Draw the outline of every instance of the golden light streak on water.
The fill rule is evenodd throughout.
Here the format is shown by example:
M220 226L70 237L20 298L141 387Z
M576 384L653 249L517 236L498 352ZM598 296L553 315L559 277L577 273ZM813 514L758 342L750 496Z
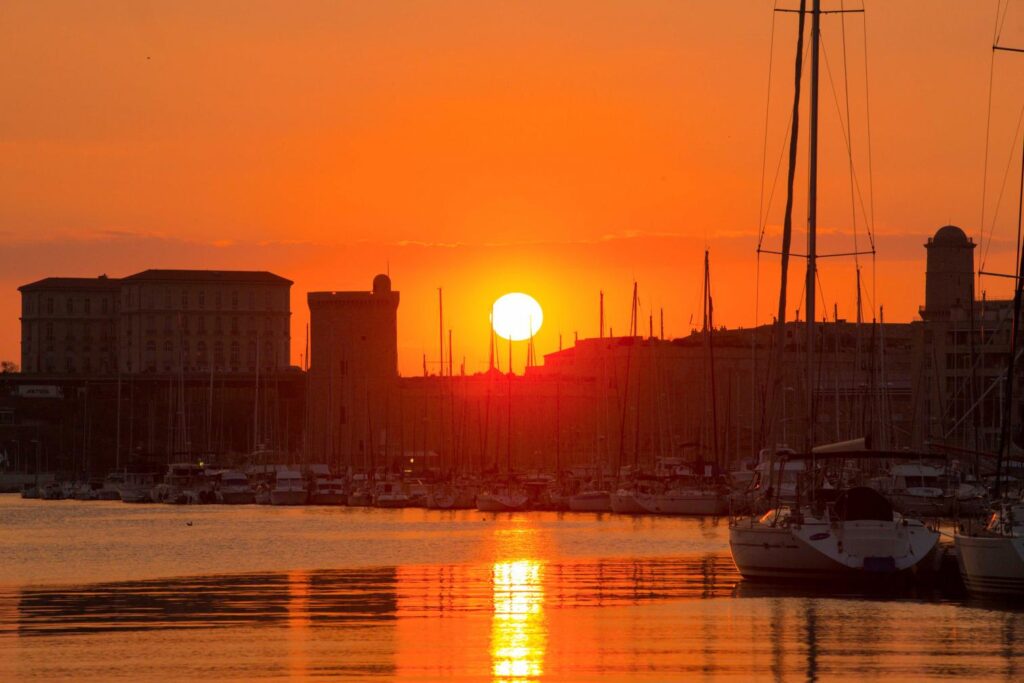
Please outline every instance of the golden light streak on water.
M506 682L529 680L542 676L547 636L544 608L544 564L529 560L510 561L493 564L492 575L494 612L492 620L491 643L492 673L495 681Z
M306 680L309 676L309 658L310 630L312 622L310 611L310 574L306 571L296 570L287 573L286 633L287 651L287 665L288 677L292 680Z

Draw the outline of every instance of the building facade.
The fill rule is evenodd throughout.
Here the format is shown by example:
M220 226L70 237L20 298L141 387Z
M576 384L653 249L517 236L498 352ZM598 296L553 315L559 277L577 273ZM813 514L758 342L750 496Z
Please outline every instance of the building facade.
M122 279L120 289L121 371L125 373L188 372L250 373L285 369L290 363L290 280L262 271L148 270Z
M252 373L284 370L290 363L290 280L262 271L148 270L125 278L47 278L18 288L22 294L22 372L29 374L96 376L166 373Z
M21 367L24 374L91 374L106 375L116 372L118 353L119 298L120 280L103 275L96 278L73 278L51 277L18 287L22 297L21 328Z

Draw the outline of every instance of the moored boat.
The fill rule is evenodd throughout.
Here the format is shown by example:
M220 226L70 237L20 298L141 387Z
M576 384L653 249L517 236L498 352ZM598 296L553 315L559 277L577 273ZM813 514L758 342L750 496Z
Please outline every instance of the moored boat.
M290 468L282 468L278 470L274 484L270 491L270 501L272 505L285 506L304 505L308 502L308 491L305 479L299 470Z

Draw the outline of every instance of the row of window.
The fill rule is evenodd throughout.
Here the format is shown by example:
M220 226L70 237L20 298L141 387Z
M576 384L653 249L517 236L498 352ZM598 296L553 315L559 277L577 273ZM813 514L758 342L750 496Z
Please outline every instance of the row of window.
M231 310L256 310L259 303L265 311L274 309L277 298L279 308L288 308L287 290L264 289L259 297L256 290L251 289L241 292L237 289L212 289L209 293L204 289L197 291L189 288L147 287L139 291L138 287L130 286L125 288L124 301L126 307L144 306L151 309L159 305L168 310L176 309L183 310L197 309L205 310L209 304L213 310L223 310L229 305Z
M198 334L205 334L209 325L215 334L222 334L224 330L224 318L220 316L213 316L201 315L196 316L184 315L175 316L167 315L160 317L153 315L146 315L143 323L145 335L153 335L157 333L158 325L162 323L163 333L168 334L179 331L185 334L190 334L194 328ZM278 330L285 336L289 336L289 321L285 319L276 321L273 316L264 316L256 319L247 315L242 322L250 333L260 331L269 335L276 334ZM240 333L240 320L238 316L231 316L228 320L231 334L236 334ZM125 325L125 337L131 337L133 333L132 325ZM257 320L263 320L261 325Z
M94 296L81 295L77 296L48 296L25 294L25 314L30 315L37 314L37 303L39 308L38 313L52 316L56 315L81 316L101 315L105 316L117 311L117 305L114 297L98 295Z

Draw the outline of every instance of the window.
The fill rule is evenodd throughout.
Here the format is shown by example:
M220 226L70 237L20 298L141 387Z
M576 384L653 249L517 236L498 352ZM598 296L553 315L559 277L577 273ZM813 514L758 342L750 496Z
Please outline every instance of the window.
M188 290L183 289L181 293L181 303L182 309L188 309Z
M231 318L231 334L238 334L239 332L238 319L236 315Z
M237 310L238 306L238 291L233 289L232 294L232 308L236 310Z
M197 362L201 367L206 366L208 360L207 357L207 349L205 341L199 341L197 344Z
M221 316L216 316L215 321L215 332L218 334L222 334L223 331L222 318Z
M239 342L235 341L231 343L230 352L230 364L233 370L237 370L240 363L240 347Z
M101 313L105 315L108 313L108 298L104 297L101 300Z
M256 308L255 301L255 292L251 291L250 290L248 299L249 301L249 306L248 306L250 310L254 310Z
M217 341L214 346L214 358L215 366L220 368L224 367L225 362L224 355L223 342Z
M46 302L46 313L52 315L54 312L54 301L52 297L47 297Z
M201 334L205 333L205 315L199 315L197 320L198 326L198 332Z
M52 341L54 337L54 330L52 322L47 322L45 328L45 336L48 341Z
M74 313L74 300L69 296L66 300L66 312L70 315Z
M75 370L74 361L70 356L66 357L65 366L65 370L70 373L73 373Z
M91 315L91 299L87 297L84 300L84 311L86 315Z
M205 291L201 289L198 293L198 306L201 310L205 308Z
M165 305L165 309L171 309L172 305L172 293L170 289L165 290L165 299L164 297Z

